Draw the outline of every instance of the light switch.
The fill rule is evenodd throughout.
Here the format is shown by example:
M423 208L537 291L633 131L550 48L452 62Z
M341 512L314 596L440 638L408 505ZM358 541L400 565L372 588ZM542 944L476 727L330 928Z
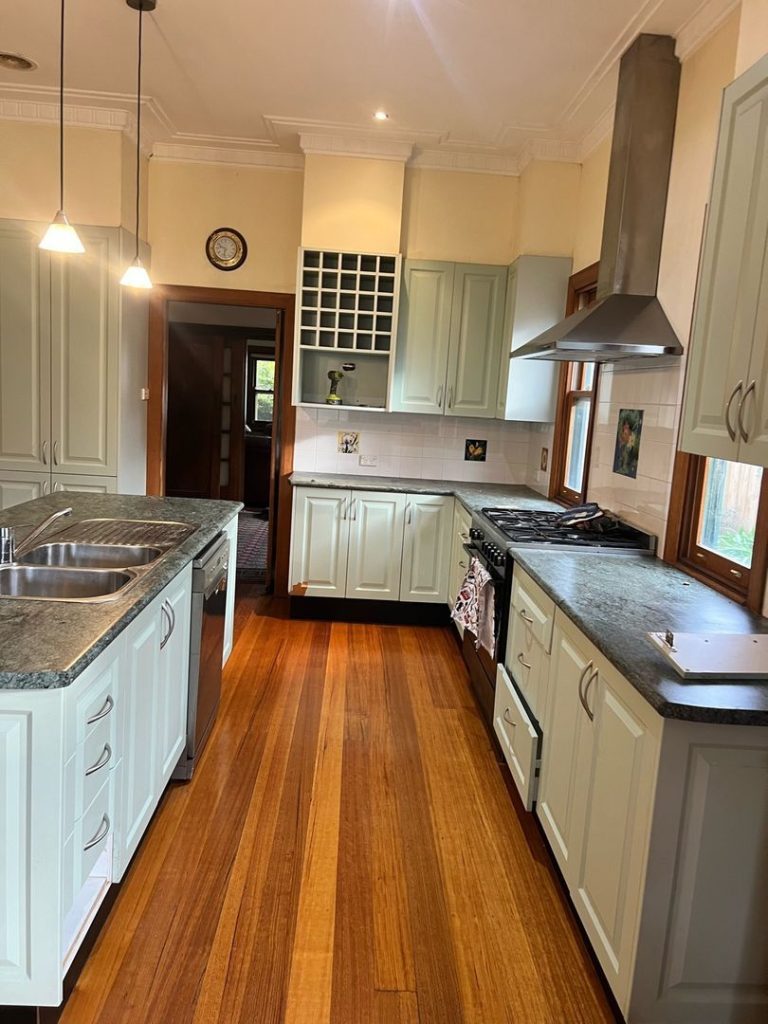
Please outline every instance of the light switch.
M360 455L359 460L360 466L365 467L376 467L378 464L378 457L375 455Z

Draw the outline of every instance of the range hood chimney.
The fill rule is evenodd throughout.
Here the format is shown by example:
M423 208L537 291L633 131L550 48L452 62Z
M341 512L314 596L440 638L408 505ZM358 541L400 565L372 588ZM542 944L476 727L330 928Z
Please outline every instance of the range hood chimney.
M681 67L675 55L675 40L669 36L640 34L621 59L601 251L597 296L591 305L575 313L517 349L512 356L554 360L610 362L628 358L682 355L683 349L656 296Z

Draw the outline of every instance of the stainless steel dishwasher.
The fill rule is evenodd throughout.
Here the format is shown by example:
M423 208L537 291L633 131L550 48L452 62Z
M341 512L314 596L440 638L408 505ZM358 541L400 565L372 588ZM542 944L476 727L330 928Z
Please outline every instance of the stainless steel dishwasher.
M187 747L171 777L178 780L190 779L215 721L220 699L228 573L230 554L228 537L220 535L193 561L193 569L187 735Z

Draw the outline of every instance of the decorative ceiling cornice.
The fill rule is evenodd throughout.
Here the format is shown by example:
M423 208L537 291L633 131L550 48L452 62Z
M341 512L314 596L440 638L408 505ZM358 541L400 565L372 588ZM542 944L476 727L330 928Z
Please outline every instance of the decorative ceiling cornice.
M304 155L280 150L255 150L210 146L195 146L188 143L180 144L159 142L153 146L153 159L164 161L202 163L210 163L222 165L254 167L287 170L304 170Z
M519 158L515 155L496 152L478 152L444 149L418 149L408 163L409 167L424 169L450 171L468 173L482 173L507 176L517 176L520 172Z
M299 137L299 146L304 154L317 154L382 159L405 163L411 158L414 143L379 137L374 134L368 134L355 136L302 133Z
M676 48L676 54L681 61L685 61L689 57L705 42L740 5L741 0L706 0L703 4L680 29L677 35Z

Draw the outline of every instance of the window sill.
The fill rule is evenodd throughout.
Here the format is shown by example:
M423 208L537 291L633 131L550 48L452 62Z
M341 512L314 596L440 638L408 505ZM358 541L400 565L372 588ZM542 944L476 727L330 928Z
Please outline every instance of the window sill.
M696 566L682 560L674 561L664 558L662 560L726 597L743 606L747 605L748 598L745 592L728 586L725 582L704 572Z

